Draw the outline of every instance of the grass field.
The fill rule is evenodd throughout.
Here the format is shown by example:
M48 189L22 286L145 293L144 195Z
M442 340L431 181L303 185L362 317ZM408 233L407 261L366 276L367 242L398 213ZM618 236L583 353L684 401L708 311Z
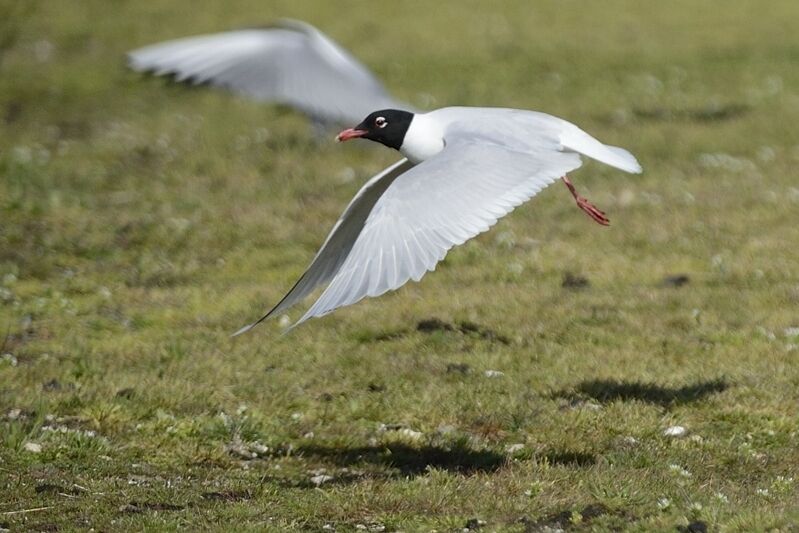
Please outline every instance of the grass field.
M724 1L358 2L105 0L0 2L0 530L349 530L674 531L796 531L799 523L799 114L799 5L794 1ZM554 185L475 240L455 250L424 281L311 322L281 337L281 318L233 340L228 335L275 303L299 276L348 200L368 177L398 158L386 148L316 139L303 117L289 110L141 77L124 69L124 51L167 38L268 22L285 15L317 24L372 68L396 96L428 109L448 105L496 105L544 110L577 123L604 141L631 149L645 168L643 176L631 176L591 162L571 176L580 189L610 215L613 225L602 229L578 211L564 187Z

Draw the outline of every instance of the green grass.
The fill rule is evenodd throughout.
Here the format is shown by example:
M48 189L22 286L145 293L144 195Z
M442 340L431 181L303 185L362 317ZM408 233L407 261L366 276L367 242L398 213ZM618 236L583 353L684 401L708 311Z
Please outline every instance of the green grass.
M799 69L796 1L684 1L402 2L125 1L39 2L31 9L1 0L0 77L0 527L15 530L323 529L453 530L482 519L487 530L673 530L698 521L722 531L788 530L799 525L799 336L799 242ZM635 152L646 172L634 177L591 162L572 176L579 188L609 214L614 226L603 230L579 212L563 186L553 186L472 242L453 251L435 273L390 295L357 304L281 336L277 319L238 339L227 336L274 303L302 271L349 198L368 177L398 157L385 149L315 140L304 118L288 110L141 77L124 69L124 51L166 38L267 22L283 15L315 22L375 70L396 95L420 106L497 105L543 110L572 120L603 140ZM584 288L562 286L567 273L589 280ZM690 278L679 288L662 281L680 273ZM674 424L688 429L681 439L663 435ZM420 332L416 324L435 318L442 321Z

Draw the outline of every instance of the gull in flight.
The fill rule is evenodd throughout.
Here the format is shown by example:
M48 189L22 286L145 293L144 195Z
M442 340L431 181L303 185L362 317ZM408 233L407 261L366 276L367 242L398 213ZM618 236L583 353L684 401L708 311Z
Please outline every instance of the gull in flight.
M400 287L410 280L418 281L440 261L450 249L487 230L499 219L558 179L563 180L580 208L599 224L609 225L606 215L577 193L566 174L581 166L581 155L630 173L641 173L641 168L634 156L624 149L603 144L570 122L547 114L524 110L498 108L448 107L425 113L388 109L372 112L357 126L338 133L337 141L364 138L398 150L404 157L366 182L344 211L305 272L287 294L259 320L241 329L233 335L244 333L269 317L283 312L324 284L324 291L292 328L311 318L323 316L337 309Z
M139 48L127 54L129 65L135 71L171 76L177 81L223 88L258 101L283 104L300 110L320 125L354 123L375 109L390 108L409 109L409 105L393 99L372 72L330 38L316 28L302 21L283 19L273 27L239 30L167 41Z

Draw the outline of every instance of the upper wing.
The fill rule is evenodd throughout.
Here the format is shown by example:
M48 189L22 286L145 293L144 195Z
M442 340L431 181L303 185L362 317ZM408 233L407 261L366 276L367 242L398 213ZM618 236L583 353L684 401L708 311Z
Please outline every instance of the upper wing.
M224 88L263 101L270 101L291 105L316 118L329 122L357 122L376 109L405 106L393 100L372 73L346 51L314 27L301 21L284 20L279 27L241 30L174 40L137 49L128 54L129 64L133 70L152 72L156 75L172 74L177 81L190 81L195 84L206 83Z
M359 190L333 228L327 238L309 266L295 285L278 304L257 321L240 329L233 336L243 333L273 315L289 308L304 298L320 285L330 281L347 258L376 202L397 177L414 166L407 159L403 159L384 170L372 178Z
M516 151L483 138L451 138L443 151L394 179L376 203L351 250L326 289L295 326L310 318L324 315L339 307L354 303L367 296L376 296L400 287L411 279L417 281L443 258L449 249L490 228L496 221L558 178L581 165L578 153L559 150L559 145L548 143L539 148Z
M642 169L635 157L626 150L621 148L604 144L570 122L548 114L533 111L502 108L447 107L426 114L434 117L438 120L449 124L449 129L457 131L460 136L470 135L482 138L484 142L494 142L518 151L535 151L544 149L573 151L627 172L640 173Z

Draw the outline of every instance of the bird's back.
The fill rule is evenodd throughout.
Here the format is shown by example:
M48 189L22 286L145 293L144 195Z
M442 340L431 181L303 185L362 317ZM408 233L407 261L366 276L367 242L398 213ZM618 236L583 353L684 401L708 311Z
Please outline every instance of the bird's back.
M429 112L427 117L439 124L443 131L445 139L462 140L499 144L510 150L538 154L544 154L553 150L563 150L574 151L601 162L631 173L639 173L642 169L632 154L621 148L604 144L573 124L563 119L541 112L508 108L474 107L448 107Z

